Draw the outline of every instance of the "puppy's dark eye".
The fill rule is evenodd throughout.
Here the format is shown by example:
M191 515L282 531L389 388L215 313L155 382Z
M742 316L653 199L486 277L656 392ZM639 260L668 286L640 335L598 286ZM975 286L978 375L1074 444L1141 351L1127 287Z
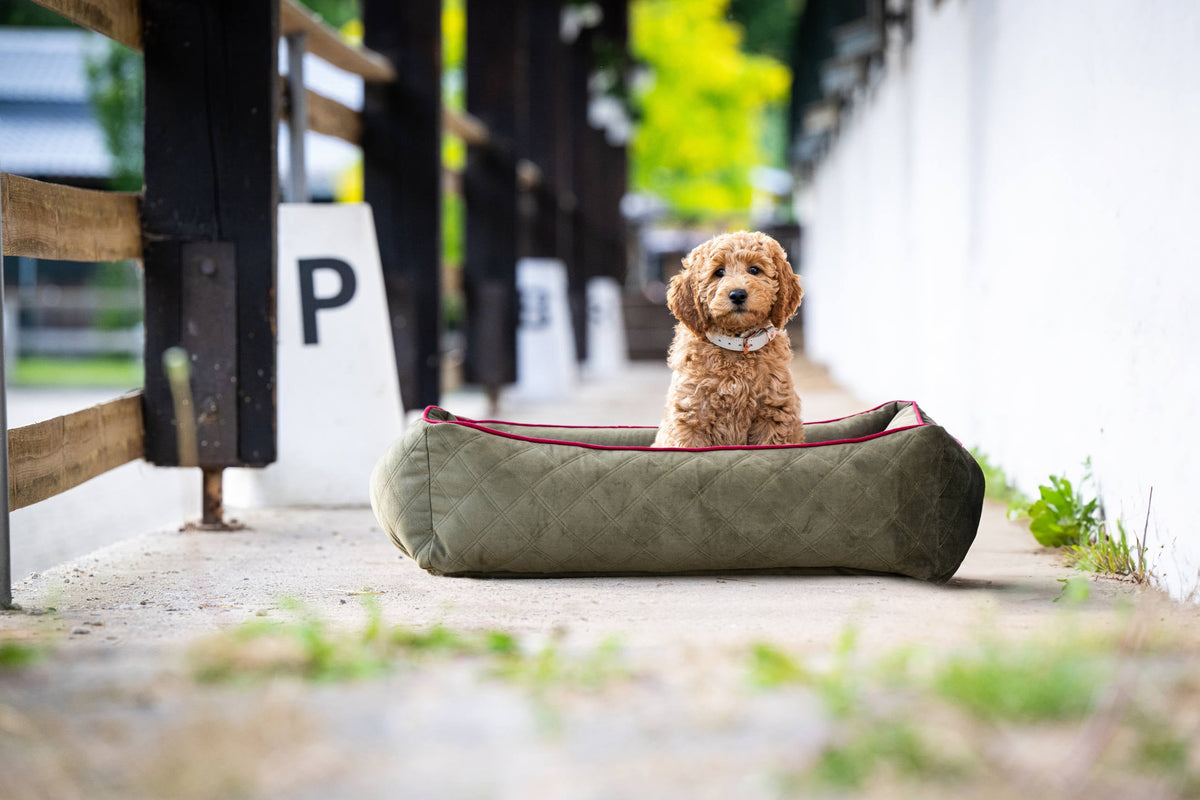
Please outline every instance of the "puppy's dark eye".
M714 276L720 278L720 277L724 277L725 273L725 271L722 267L721 269L717 269L714 274Z
M758 275L761 271L758 267L752 266L747 269L750 275Z

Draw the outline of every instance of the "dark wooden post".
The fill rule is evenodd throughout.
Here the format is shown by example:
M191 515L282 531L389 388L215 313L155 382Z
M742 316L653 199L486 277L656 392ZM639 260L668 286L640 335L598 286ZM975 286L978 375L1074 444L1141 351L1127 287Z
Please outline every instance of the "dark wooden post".
M499 385L516 381L515 335L518 311L516 285L517 230L518 226L516 165L517 49L521 0L467 0L466 97L467 111L486 124L491 136L486 144L470 146L463 183L466 203L466 249L464 269L464 286L467 306L465 363L468 381L485 384L493 395Z
M411 411L440 401L440 362L441 290L440 286L441 90L441 3L434 0L363 0L364 45L389 59L396 69L397 79L390 83L367 83L364 94L363 141L365 199L373 208L383 268L403 405Z
M593 63L592 52L594 37L594 28L583 31L571 48L569 73L570 131L573 198L571 205L571 257L568 267L568 297L573 319L577 358L582 361L586 356L586 333L587 329L586 284L588 277L593 273L598 255L596 245L595 224L596 188L602 179L601 166L596 157L596 142L603 137L588 124L589 87L588 83Z
M627 265L624 219L619 206L627 188L627 158L625 142L610 142L606 140L603 155L605 165L604 174L605 256L602 263L598 264L598 273L624 281ZM604 15L601 27L601 35L605 38L607 49L614 61L610 66L619 72L618 79L624 84L628 67L627 49L628 45L628 0L606 0L604 4Z
M275 328L277 161L279 86L277 71L278 3L231 0L143 0L146 95L145 138L145 190L141 213L144 236L146 329L145 388L146 459L160 465L196 464L211 471L228 466L261 466L276 459L276 383ZM191 389L196 407L196 454L179 453L174 406L162 360L165 349L179 344L188 349L192 376Z
M554 38L557 44L555 61L556 75L551 89L554 95L553 120L555 177L553 181L557 213L556 236L556 255L567 264L569 277L574 274L575 250L574 246L576 201L574 163L572 90L574 85L573 66L574 42L564 42L560 33ZM558 8L558 20L560 26L563 8L561 3ZM572 314L576 314L576 309L572 308Z
M522 153L541 169L542 180L532 193L531 217L528 222L528 241L522 255L553 258L560 256L559 239L558 189L562 183L562 173L569 164L562 164L563 143L567 142L565 52L560 39L561 0L527 0L526 17L527 58L523 79L527 101L519 126Z

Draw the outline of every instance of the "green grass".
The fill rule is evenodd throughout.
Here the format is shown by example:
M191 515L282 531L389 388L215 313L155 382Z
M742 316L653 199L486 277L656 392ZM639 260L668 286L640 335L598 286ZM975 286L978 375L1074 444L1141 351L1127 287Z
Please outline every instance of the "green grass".
M1061 548L1068 563L1082 570L1143 583L1149 579L1150 573L1146 560L1146 538L1130 540L1121 521L1106 520L1098 498L1088 496L1063 476L1051 475L1048 484L1039 486L1040 498L1028 507L1031 534L1044 546ZM1088 471L1084 482L1090 480L1090 459L1084 463Z
M135 388L144 384L143 364L138 360L120 357L69 358L27 357L17 360L13 374L14 385L34 387L104 387Z
M1000 467L992 463L986 455L977 448L973 448L970 452L979 464L985 476L985 497L1005 505L1008 510L1010 517L1019 516L1024 510L1028 508L1032 501L1015 486Z
M13 640L2 640L0 644L0 672L21 669L41 659L45 653L43 648L29 643Z
M928 778L944 774L951 775L956 771L936 753L916 726L904 721L890 719L877 723L866 725L841 742L830 744L822 750L810 773L811 780L819 786L844 791L859 789L878 773L887 772L906 778Z
M334 630L314 614L291 600L281 604L294 618L282 621L254 620L198 644L191 653L192 673L201 682L254 683L286 675L316 682L340 682L367 679L390 672L398 666L431 660L474 659L482 663L484 673L542 694L555 686L597 690L611 681L628 675L620 660L620 646L614 639L603 642L595 650L580 656L566 656L552 643L528 653L514 636L504 631L456 631L439 624L423 630L386 625L378 602L364 598L366 621L360 629Z
M508 634L490 632L465 634L437 625L425 630L385 625L379 604L369 597L363 601L366 623L358 630L333 630L319 617L294 601L284 601L281 606L294 617L285 621L252 620L230 631L200 643L192 651L192 669L197 679L204 682L255 682L281 676L293 676L316 682L339 682L366 679L385 674L402 661L438 657L449 658L511 652L514 645Z
M630 673L621 660L619 640L609 638L602 642L593 650L576 657L568 657L553 643L546 645L536 652L525 654L517 647L496 652L491 672L498 677L528 689L538 697L555 688L569 688L595 692L612 682L629 677Z
M809 673L802 667L797 659L772 644L765 642L758 642L751 646L751 662L749 672L749 682L753 687L761 689L772 689L794 683L803 683L812 679Z
M1138 583L1145 583L1150 576L1145 556L1146 549L1145 542L1136 540L1130 545L1123 525L1119 520L1116 524L1118 536L1112 536L1109 532L1112 526L1106 524L1085 541L1063 547L1067 562L1085 571L1126 578Z
M1160 673L1153 688L1143 693L1127 688L1126 711L1113 716L1104 704L1114 697L1119 662L1130 657L1168 665L1176 659L1145 650L1133 628L1121 634L1077 632L1075 618L1056 634L1031 638L986 640L975 646L938 653L912 645L871 661L854 657L855 639L851 630L832 649L829 665L817 670L774 643L756 642L746 653L751 686L762 693L804 687L823 702L828 726L824 743L800 763L783 767L775 775L781 795L798 797L829 796L875 797L970 796L982 786L1025 792L1032 786L1057 786L1054 766L1031 783L1027 765L1015 760L997 770L988 749L1004 750L1027 735L1074 753L1083 737L1095 736L1096 724L1106 727L1102 748L1080 772L1099 781L1160 780L1186 794L1200 786L1186 717L1170 710L1187 706L1195 688L1185 667L1176 676ZM996 732L1010 732L997 744Z
M1078 719L1092 710L1098 694L1112 676L1115 660L1107 640L1097 642L1070 635L1024 643L988 642L977 648L950 653L923 671L917 668L916 652L907 648L880 660L873 671L855 661L856 636L851 628L834 647L832 664L825 670L806 669L797 658L770 643L758 642L749 649L749 673L751 685L764 691L790 685L808 686L815 691L833 717L848 718L863 713L871 704L864 698L878 689L915 688L935 695L980 719L991 721L1036 721Z
M944 660L935 671L931 683L933 692L981 719L992 721L1039 721L1080 719L1093 710L1100 692L1112 676L1114 665L1112 656L1080 642L1062 640L1014 645L986 644L978 652L958 654Z
M837 717L847 717L859 710L857 705L862 693L861 675L855 661L858 633L854 627L848 626L842 631L832 650L833 662L827 670L815 670L805 667L797 658L767 642L758 642L751 646L750 657L749 683L755 689L772 689L791 684L809 686L819 696L828 712Z

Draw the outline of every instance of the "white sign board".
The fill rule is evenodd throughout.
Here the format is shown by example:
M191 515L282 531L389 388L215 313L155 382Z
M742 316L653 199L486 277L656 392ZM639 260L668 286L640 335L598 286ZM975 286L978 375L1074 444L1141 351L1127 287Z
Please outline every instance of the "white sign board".
M379 253L371 209L365 204L280 204L278 216L278 460L264 469L230 469L225 472L225 502L232 507L367 504L370 471L387 444L402 433L403 415Z
M576 383L578 370L575 354L575 343L567 294L568 282L565 264L561 260L545 258L523 258L518 261L516 278L520 301L520 319L517 332L517 383L513 393L521 399L537 401L558 399L568 396Z
M592 277L587 284L587 352L586 371L589 377L606 378L622 374L628 368L628 354L622 306L622 291L620 283L613 277Z

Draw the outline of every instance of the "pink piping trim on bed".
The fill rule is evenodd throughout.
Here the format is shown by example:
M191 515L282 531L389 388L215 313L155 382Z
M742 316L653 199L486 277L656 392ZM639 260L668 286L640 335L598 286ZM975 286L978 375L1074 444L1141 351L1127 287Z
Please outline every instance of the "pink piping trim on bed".
M500 420L482 420L468 419L455 415L459 421L463 420L483 425L499 424L523 427L547 427L571 429L652 429L658 426L637 426L633 425L617 426L605 426L569 425L546 423L523 423Z
M653 451L676 452L703 452L710 451L808 448L863 442L927 425L914 401L890 401L867 410L838 418L813 423L834 422L869 413L893 402L910 405L918 419L918 424L883 431L861 437L806 444L725 446L693 448L659 448L643 446L624 446L604 445L582 442L521 436L487 427L488 423L519 426L576 429L649 429L657 426L579 426L508 422L496 420L478 421L460 417L450 420L429 419L430 410L444 410L437 406L428 406L423 413L423 420L431 424L453 424L478 430L485 433L515 440L533 443L569 446L601 450Z
M425 421L436 425L440 422L473 422L477 425L512 425L524 428L577 428L595 431L599 429L623 429L623 431L635 431L639 429L656 428L656 425L558 425L552 422L511 422L507 420L474 420L469 417L455 415L456 420L430 420L430 409L446 410L438 405L428 405L425 409ZM916 401L889 401L868 409L843 416L836 416L829 420L808 420L814 425L822 425L827 422L840 422L854 416L869 414L893 403L904 405L911 405L913 413L917 415L918 425L926 425ZM791 447L797 445L753 445L765 447ZM666 450L665 447L650 447L650 450ZM686 450L686 447L674 447L674 450Z

